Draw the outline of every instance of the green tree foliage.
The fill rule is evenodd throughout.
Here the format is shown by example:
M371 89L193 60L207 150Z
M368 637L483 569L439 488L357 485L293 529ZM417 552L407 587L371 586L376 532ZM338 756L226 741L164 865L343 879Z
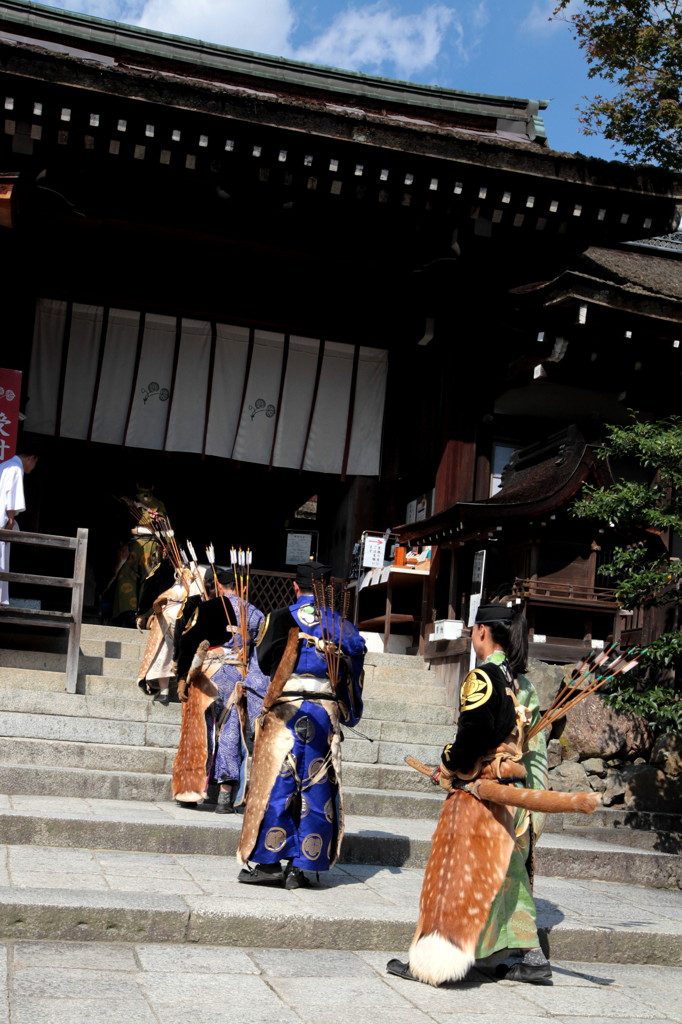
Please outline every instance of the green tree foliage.
M614 83L618 90L613 98L597 95L582 108L580 119L585 135L602 134L616 144L616 153L627 161L657 163L672 170L682 169L682 0L664 0L660 2L645 0L584 0L576 7L574 0L560 0L554 10L554 16L567 20L576 39L584 51L589 67L588 75Z
M609 564L602 567L602 572L612 580L619 600L627 608L666 607L673 625L647 648L641 662L644 671L623 677L609 700L613 706L643 714L661 731L682 731L682 705L675 691L675 681L682 668L682 634L680 630L679 608L682 601L682 563L661 547L657 550L641 540L629 546L616 548ZM585 484L581 498L574 503L572 513L579 517L588 517L620 527L624 531L646 529L664 534L669 531L682 537L682 419L677 416L658 421L607 427L607 441L598 454L602 457L639 464L641 481L622 480L607 489Z

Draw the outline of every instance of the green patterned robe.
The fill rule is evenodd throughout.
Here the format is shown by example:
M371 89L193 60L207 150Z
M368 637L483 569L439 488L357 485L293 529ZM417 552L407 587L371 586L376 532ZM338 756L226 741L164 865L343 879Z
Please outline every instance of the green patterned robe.
M522 819L530 812L532 819L528 828L517 838L505 879L492 905L488 920L477 943L476 958L483 959L502 949L526 949L540 946L536 921L536 911L527 864L530 851L530 829L535 840L540 837L546 815L517 809L515 819L515 828L523 824ZM531 740L522 760L527 772L526 780L518 784L525 788L546 789L548 785L546 734L542 731ZM516 696L519 703L529 708L532 712L531 725L541 716L537 694L531 682L523 675L517 677L518 689Z
M137 535L133 533L130 538L128 557L119 570L116 578L112 614L112 618L114 622L122 616L129 615L133 621L138 609L138 598L144 580L159 562L162 554L161 546L154 536L150 534ZM164 504L149 491L136 493L136 500L165 516L167 514ZM144 517L139 525L146 526ZM132 620L130 625L134 625Z

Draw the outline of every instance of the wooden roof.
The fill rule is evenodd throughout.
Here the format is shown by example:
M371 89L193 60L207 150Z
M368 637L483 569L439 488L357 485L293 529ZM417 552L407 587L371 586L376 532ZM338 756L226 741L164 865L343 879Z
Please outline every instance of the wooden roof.
M191 176L234 169L272 190L375 203L434 215L486 239L526 235L579 247L663 233L677 227L682 189L672 176L656 168L640 168L553 152L547 147L540 115L544 102L473 94L317 67L175 37L16 0L0 1L0 91L5 110L5 144L20 162L25 157L94 155L121 165L179 169Z

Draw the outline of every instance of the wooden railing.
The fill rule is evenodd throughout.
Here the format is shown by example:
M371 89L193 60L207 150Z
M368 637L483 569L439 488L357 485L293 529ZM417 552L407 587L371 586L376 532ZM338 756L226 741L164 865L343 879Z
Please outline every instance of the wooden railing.
M266 615L275 610L292 604L294 600L294 593L292 584L296 574L271 571L253 570L250 575L249 601Z
M62 611L15 607L10 605L0 605L0 622L68 629L68 642L66 664L66 690L71 693L76 693L78 668L88 533L87 529L80 528L75 538L57 536L13 530L0 530L0 542L63 550L74 551L74 564L73 577L58 577L12 572L0 572L0 579L8 582L67 588L71 590L71 606L68 612Z
M573 600L586 601L614 605L618 604L614 589L571 583L564 583L542 578L529 578L525 579L517 578L514 582L513 591L515 595L527 598L540 597L547 597L569 601Z

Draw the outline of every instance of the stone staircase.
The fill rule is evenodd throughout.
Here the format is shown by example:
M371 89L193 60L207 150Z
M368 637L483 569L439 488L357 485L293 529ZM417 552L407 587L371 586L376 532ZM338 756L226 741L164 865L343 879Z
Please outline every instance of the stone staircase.
M0 847L0 938L52 938L162 941L362 949L398 949L408 944L416 918L421 877L442 798L422 776L403 765L406 752L432 765L451 736L453 712L419 659L393 655L369 655L366 662L365 714L358 731L348 730L343 746L346 836L340 865L323 880L322 888L291 893L237 885L234 855L242 818L212 814L212 807L182 808L171 802L169 779L179 732L180 706L161 707L142 695L134 681L145 639L133 631L88 625L83 630L78 694L63 692L63 653L31 651L31 639L14 638L15 648L0 650L0 795L0 817L4 847ZM555 817L538 848L536 890L541 924L548 933L553 956L620 961L674 965L682 962L680 824L675 815L655 822L642 815L633 831L622 812L604 811L593 817Z

